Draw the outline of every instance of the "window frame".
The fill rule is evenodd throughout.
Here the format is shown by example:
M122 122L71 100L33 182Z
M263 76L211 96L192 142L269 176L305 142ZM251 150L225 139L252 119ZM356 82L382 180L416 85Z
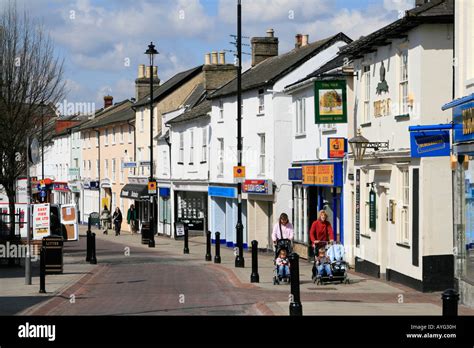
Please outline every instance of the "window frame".
M410 217L411 200L410 193L410 187L411 171L409 167L399 167L399 198L400 206L399 210L400 218L400 222L398 230L398 243L409 246L410 244Z
M202 148L201 159L201 163L207 163L207 127L203 127L205 128L202 128Z
M371 122L371 102L370 104L371 98L371 66L369 65L364 65L362 69L363 73L363 109L363 122L361 123L367 123Z
M266 138L265 133L258 133L259 139L259 176L265 176L266 172Z
M194 148L195 150L194 143L194 129L191 129L190 132L190 145L189 150L190 148L189 157L189 165L193 165L194 163Z
M408 50L405 50L399 53L399 103L400 107L399 114L402 115L406 115L410 113L409 98L409 93L408 89L409 85L408 62Z
M178 164L182 165L183 163L184 165L184 135L181 131L181 133L179 133L179 145L178 152L179 150L178 157Z
M264 89L259 89L258 92L258 115L264 115L265 113L265 93Z
M224 175L224 150L225 152L224 138L217 138L218 144L219 144L218 149L218 177L223 177Z

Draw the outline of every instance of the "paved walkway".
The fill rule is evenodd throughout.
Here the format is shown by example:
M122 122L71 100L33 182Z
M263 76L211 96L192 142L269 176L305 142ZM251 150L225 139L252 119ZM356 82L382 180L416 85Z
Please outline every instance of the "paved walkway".
M34 264L33 286L24 285L24 272L23 268L9 269L0 269L0 314L41 315L174 315L288 315L290 284L272 285L273 267L272 253L259 253L260 284L250 283L251 265L251 254L244 252L246 268L234 268L235 255L232 249L221 247L222 264L205 261L205 239L201 237L189 238L190 255L183 255L183 241L177 241L164 237L157 237L155 249L142 244L140 235L131 235L127 232L119 236L103 234L97 231L97 253L98 265L85 264L85 227L81 226L81 241L66 244L64 274L47 276L46 281L47 294L39 295L38 263ZM300 260L301 295L304 315L441 315L440 293L424 294L394 283L383 281L350 271L351 284L314 285L311 279L311 263ZM474 310L460 305L459 309L460 315L474 315ZM186 297L185 303L178 300L182 294Z

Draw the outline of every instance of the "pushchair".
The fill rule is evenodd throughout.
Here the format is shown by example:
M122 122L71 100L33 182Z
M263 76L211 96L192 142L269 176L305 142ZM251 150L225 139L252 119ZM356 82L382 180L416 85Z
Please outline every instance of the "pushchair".
M347 275L347 271L349 267L348 263L345 260L345 253L343 245L339 243L335 243L330 245L325 242L325 246L326 252L331 261L330 267L332 274L332 278L324 272L319 278L316 264L316 260L318 253L319 248L321 244L315 247L315 259L312 271L312 275L313 283L320 285L331 282L336 282L348 284L351 283Z
M278 267L276 263L276 261L279 255L281 250L286 250L287 258L292 251L292 247L291 240L287 239L279 239L281 240L277 240L277 243L275 247L274 268L273 284L276 285L283 281L289 283L290 283L291 270L288 274L285 274L282 278L279 274L278 271ZM291 267L291 265L289 265L289 270Z

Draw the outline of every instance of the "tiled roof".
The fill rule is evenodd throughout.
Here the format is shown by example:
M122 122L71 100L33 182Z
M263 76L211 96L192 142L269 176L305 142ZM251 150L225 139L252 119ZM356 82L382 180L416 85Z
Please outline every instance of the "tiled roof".
M415 8L407 11L404 17L370 34L355 41L341 49L341 53L354 58L358 58L365 53L373 51L375 47L383 46L389 44L389 40L394 38L401 37L409 30L421 24L428 23L453 23L454 19L454 4L453 0L432 0L432 1Z
M211 107L212 105L210 100L205 99L199 104L189 110L167 122L167 124L171 124L171 125L185 122L199 118L203 117L207 117L211 111Z
M325 49L337 41L344 41L348 43L353 41L342 32L328 38L311 43L306 46L294 49L284 54L275 57L269 58L246 71L242 75L242 91L248 90L268 85L273 83L283 76L294 70L306 61ZM237 80L234 79L209 96L210 99L231 95L237 93Z
M82 130L101 127L114 123L123 122L135 119L135 113L132 107L132 102L127 99L112 106L102 110L96 114L94 118L86 122L81 124L78 129Z
M153 93L153 98L155 102L163 98L170 93L176 88L186 81L187 81L202 72L203 64L186 71L178 73L172 77L160 86L155 89ZM134 108L142 106L149 104L149 94L134 103Z

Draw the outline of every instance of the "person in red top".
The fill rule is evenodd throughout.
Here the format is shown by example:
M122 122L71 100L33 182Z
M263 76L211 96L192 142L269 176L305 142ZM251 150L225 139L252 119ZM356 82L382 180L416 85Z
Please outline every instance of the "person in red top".
M319 218L315 221L313 223L310 230L310 238L313 246L317 251L322 247L324 248L329 242L333 242L334 238L333 237L333 231L332 227L330 223L327 219L327 214L325 210L321 210L319 213Z

